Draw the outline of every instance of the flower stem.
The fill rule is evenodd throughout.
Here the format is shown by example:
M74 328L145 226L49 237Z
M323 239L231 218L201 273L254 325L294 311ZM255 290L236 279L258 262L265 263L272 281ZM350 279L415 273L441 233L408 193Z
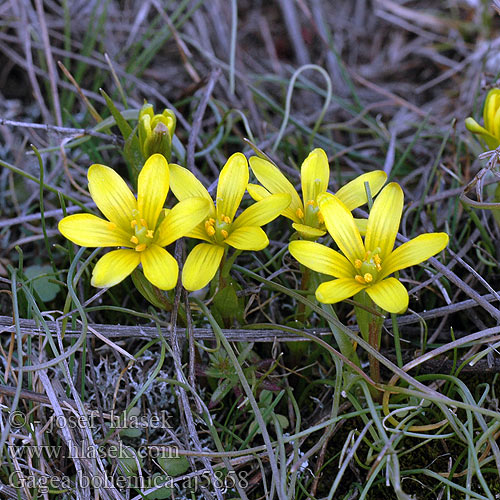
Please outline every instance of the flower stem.
M301 290L304 291L308 290L309 286L310 276L310 269L304 266L301 266L302 268ZM298 305L297 316L297 320L304 323L305 319L305 304L301 302Z

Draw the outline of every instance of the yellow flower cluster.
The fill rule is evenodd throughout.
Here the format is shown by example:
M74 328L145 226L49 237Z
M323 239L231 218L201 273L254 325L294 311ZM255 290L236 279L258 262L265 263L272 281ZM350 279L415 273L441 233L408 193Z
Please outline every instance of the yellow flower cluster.
M401 312L408 306L408 294L400 281L388 276L400 269L422 262L443 249L449 240L445 233L424 234L393 250L403 207L403 194L400 186L392 182L382 189L387 175L380 170L361 175L341 188L335 195L327 192L330 174L327 156L322 149L314 149L301 166L302 200L293 186L276 166L254 155L248 162L242 153L233 153L220 172L215 201L197 178L187 168L168 163L162 153L150 156L139 174L137 199L122 178L112 169L103 165L92 165L88 172L89 192L106 219L89 214L70 215L59 222L59 230L67 238L77 244L89 247L119 247L100 258L93 271L92 284L97 287L109 287L121 282L141 263L146 278L158 288L168 290L176 285L178 278L178 263L164 247L185 236L201 240L189 254L183 266L182 285L189 291L201 289L213 279L229 247L239 250L262 250L270 243L262 227L281 214L293 221L292 225L301 239L290 243L289 249L292 255L305 266L336 279L321 284L315 294L319 301L329 303L341 301L363 290L382 308L391 312ZM367 190L376 198L368 219L354 219L350 211L367 203ZM342 253L314 241L328 232ZM236 216L237 211L247 189L255 202ZM169 189L179 201L171 210L163 208ZM249 164L252 171L261 185L249 184Z

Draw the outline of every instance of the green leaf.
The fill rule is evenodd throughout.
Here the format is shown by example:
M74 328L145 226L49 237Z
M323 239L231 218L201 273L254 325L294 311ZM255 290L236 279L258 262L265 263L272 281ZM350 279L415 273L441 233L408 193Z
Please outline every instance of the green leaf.
M138 466L141 465L140 456L138 456L133 448L129 447L120 447L120 452L118 460L121 465L123 469L124 474L130 477L136 475L138 470Z
M24 273L28 279L32 281L33 288L43 302L49 302L54 300L60 290L60 286L58 284L48 281L53 273L52 267L48 265L32 265L24 268Z
M171 498L173 489L168 486L164 486L148 494L144 497L150 500L161 500ZM170 476L166 475L163 475L159 473L155 473L147 482L147 489L152 487L157 486L162 482L169 484Z
M185 456L180 456L178 457L158 457L158 462L161 467L168 475L173 476L178 476L184 474L189 468L189 462Z
M223 318L235 318L241 321L243 312L242 309L242 305L239 300L236 293L240 288L235 282L231 281L223 288L218 291L214 297L214 306Z
M136 269L131 276L134 284L136 288L146 300L154 306L162 310L170 311L172 308L171 304L169 304L167 297L161 293L158 289L151 284L140 270Z

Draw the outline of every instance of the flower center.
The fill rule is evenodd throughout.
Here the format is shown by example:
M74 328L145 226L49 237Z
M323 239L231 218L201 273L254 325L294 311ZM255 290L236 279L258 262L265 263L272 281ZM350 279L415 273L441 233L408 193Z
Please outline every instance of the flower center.
M373 282L376 282L379 274L382 269L381 260L379 254L381 250L377 248L372 251L367 251L365 254L364 260L356 259L354 265L356 269L357 273L355 277L355 280L362 284L369 284Z
M223 214L221 214L220 218L214 219L215 218L210 218L205 221L205 229L209 237L216 243L223 243L225 239L229 236L229 233L231 225L231 219Z
M135 245L135 250L139 252L146 250L150 245L153 241L154 237L154 230L148 228L148 225L146 220L142 218L140 212L136 209L132 211L131 227L134 232L129 241Z
M303 220L304 224L316 228L321 228L324 224L324 219L315 200L309 200L305 205L305 215L301 208L297 208L296 214L299 218L299 219Z

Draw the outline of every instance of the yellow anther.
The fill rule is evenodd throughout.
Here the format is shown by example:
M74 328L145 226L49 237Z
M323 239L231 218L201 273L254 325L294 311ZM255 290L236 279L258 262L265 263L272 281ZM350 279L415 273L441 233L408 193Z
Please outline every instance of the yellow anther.
M216 223L214 222L216 222L214 218L211 218L207 221L211 222L209 223L212 224L212 225Z
M108 228L111 230L113 230L117 228L116 224L112 222L109 222L108 224Z
M137 223L138 224L136 220L135 219L131 221L131 227L134 228L135 228L136 225L137 227Z
M138 252L144 251L147 247L147 245L143 243L144 244L140 244L135 247L135 250Z
M304 218L304 214L301 208L297 208L296 213L296 214L299 219L303 219Z
M155 237L154 236L154 234L153 230L148 230L146 234L146 237L151 238Z
M364 279L361 275L356 275L355 278L355 280L361 284L366 284L365 280Z
M206 220L204 226L205 224L205 229L208 230L209 226L210 228L212 224L211 224L210 220Z
M228 232L226 230L222 229L221 232L222 235L225 240L228 236Z
M214 227L210 225L206 227L206 231L209 236L213 236L215 233L216 232Z
M130 240L132 243L137 245L139 242L138 238L136 236L132 236L130 239Z
M306 205L313 206L315 205L315 201L313 200L308 200L306 204Z
M231 223L231 219L227 216L226 215L223 219L226 224L230 224Z
M141 218L140 221L142 226L147 227L147 221L145 219Z
M360 269L362 265L362 261L360 259L356 259L354 263L356 269Z
M372 282L373 281L373 277L372 274L368 273L365 273L363 277L365 282L368 283Z
M324 223L324 218L322 214L320 213L322 212L318 212L317 216L318 220L319 223L322 224Z

